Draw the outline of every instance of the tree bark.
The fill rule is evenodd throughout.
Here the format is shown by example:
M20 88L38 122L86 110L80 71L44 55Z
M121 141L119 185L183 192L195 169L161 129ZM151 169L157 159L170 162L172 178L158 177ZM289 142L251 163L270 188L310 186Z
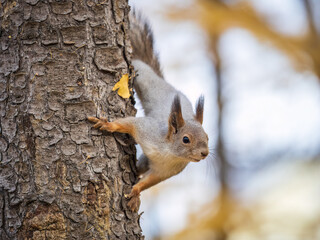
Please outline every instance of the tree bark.
M123 99L111 90L113 86L123 74L130 73L130 44L127 36L129 7L126 0L91 0L57 1L21 0L15 1L1 0L0 16L1 22L0 44L1 49L0 70L0 115L1 119L0 152L0 239L143 239L139 223L139 215L128 210L124 194L129 192L135 180L135 147L132 139L126 135L102 133L92 128L90 123L86 121L87 116L107 116L110 120L135 114L133 98Z

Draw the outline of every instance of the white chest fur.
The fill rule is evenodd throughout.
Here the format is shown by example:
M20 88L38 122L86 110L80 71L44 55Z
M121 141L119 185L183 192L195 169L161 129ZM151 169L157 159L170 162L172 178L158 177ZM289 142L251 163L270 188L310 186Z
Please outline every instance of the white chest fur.
M157 149L148 149L152 151L150 151L144 152L150 161L149 164L150 169L155 173L158 173L166 178L168 178L175 175L179 173L186 167L189 162L182 158L176 156L164 150L164 149L160 151Z

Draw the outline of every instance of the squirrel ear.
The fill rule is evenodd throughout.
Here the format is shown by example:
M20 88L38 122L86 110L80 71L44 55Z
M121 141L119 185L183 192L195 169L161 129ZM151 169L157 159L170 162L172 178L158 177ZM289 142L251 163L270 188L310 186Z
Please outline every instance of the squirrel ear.
M170 138L173 133L177 133L177 132L180 128L184 126L185 123L183 118L182 115L180 99L178 95L176 95L172 104L171 111L170 116L169 114L168 124L169 126L167 138L171 139Z
M204 97L205 96L201 95L198 100L196 106L196 114L195 119L201 124L203 123L203 119L204 105Z

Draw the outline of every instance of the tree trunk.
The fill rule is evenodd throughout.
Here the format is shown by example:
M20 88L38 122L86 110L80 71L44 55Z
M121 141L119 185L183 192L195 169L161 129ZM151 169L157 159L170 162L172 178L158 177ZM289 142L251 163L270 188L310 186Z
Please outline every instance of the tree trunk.
M92 128L90 123L86 121L87 116L107 116L110 120L135 114L132 97L124 100L111 89L124 73L130 73L130 64L129 41L127 36L129 7L126 0L91 0L57 1L21 0L15 1L1 0L0 12L1 26L0 41L1 45L0 74L0 115L1 119L0 152L0 239L142 239L138 215L127 209L127 201L123 195L129 192L135 180L135 149L132 139L126 135L102 133Z

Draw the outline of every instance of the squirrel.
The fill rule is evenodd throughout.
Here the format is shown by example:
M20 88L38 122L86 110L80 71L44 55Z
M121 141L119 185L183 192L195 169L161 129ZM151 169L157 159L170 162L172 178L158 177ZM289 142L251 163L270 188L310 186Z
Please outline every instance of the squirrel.
M185 95L165 81L162 73L157 55L153 48L153 34L147 22L135 13L131 13L129 18L130 22L130 28L129 32L133 53L133 57L132 64L137 74L134 80L134 88L142 104L145 113L145 117L127 117L110 122L105 118L88 117L88 120L96 124L92 127L111 132L116 132L130 134L142 148L143 153L138 160L137 165L137 171L140 179L133 187L130 194L124 196L129 199L128 206L131 210L137 212L140 205L140 192L153 186L179 173L186 167L189 162L198 162L203 159L209 154L208 143L208 136L202 127L204 106L204 97L201 95L197 102L195 113L193 111L192 105Z

